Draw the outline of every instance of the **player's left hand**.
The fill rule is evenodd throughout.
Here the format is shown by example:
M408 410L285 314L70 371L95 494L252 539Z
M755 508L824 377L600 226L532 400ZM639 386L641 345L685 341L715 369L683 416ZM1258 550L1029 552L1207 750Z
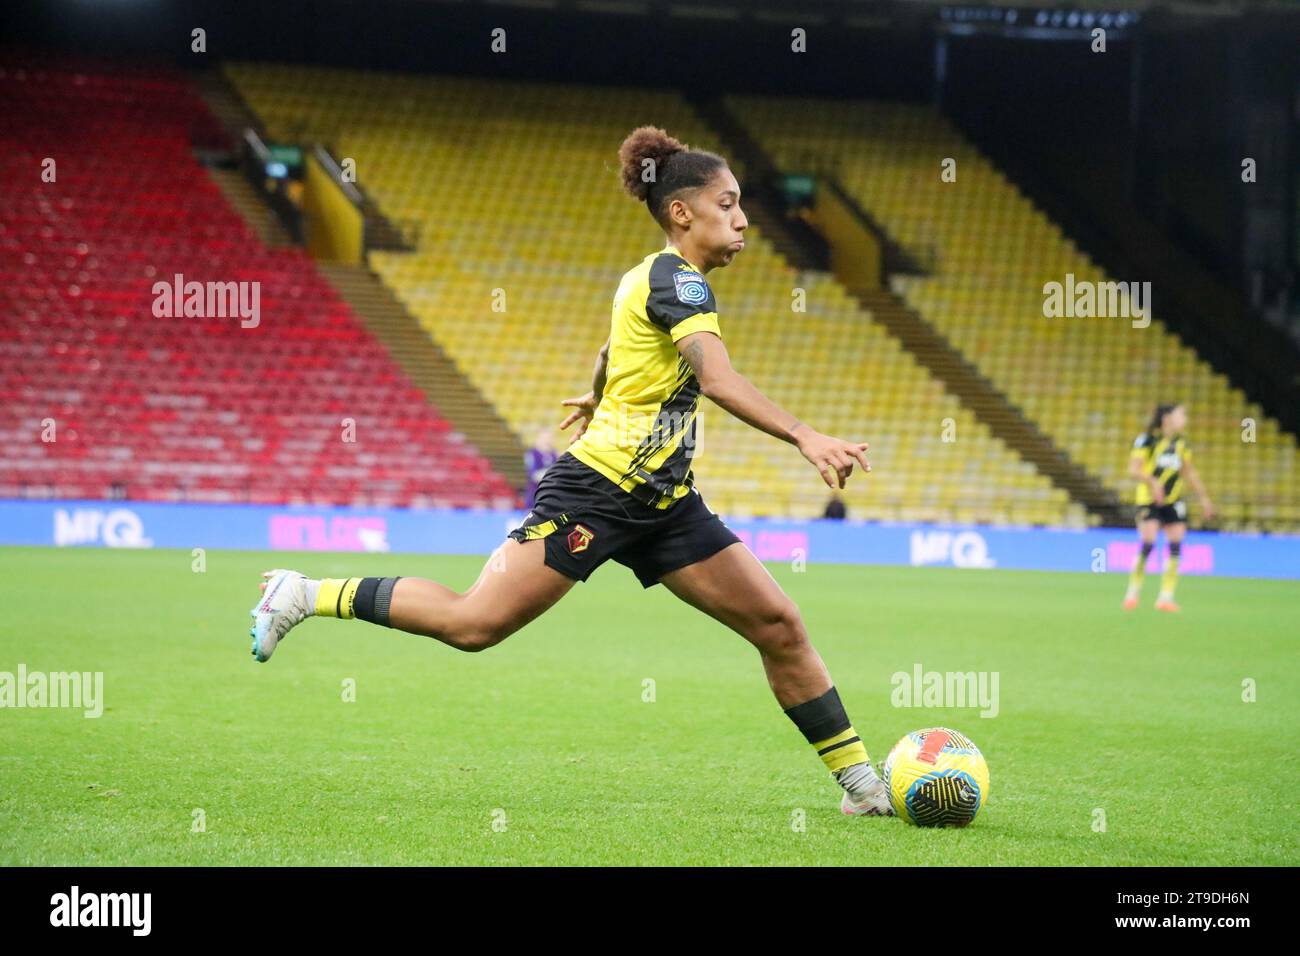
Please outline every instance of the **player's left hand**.
M1204 520L1209 521L1214 519L1216 513L1211 501L1207 498L1201 499L1202 516Z
M591 390L583 396L562 400L561 405L575 408L566 417L559 427L561 431L568 428L572 424L581 420L581 424L571 437L569 444L573 443L583 435L587 429L599 403L593 392Z
M843 489L847 480L852 474L855 461L861 465L864 472L870 472L871 468L867 455L868 443L850 442L810 430L801 434L797 446L807 460L816 467L828 487Z

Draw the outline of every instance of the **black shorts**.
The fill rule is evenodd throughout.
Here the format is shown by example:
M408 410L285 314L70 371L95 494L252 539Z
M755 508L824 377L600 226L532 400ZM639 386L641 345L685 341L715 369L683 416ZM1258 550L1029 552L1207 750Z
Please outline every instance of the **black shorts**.
M707 558L739 540L707 506L696 489L666 509L656 509L636 499L599 472L566 452L546 471L537 489L533 507L521 525L508 533L515 541L545 540L545 564L575 580L584 581L609 558L631 569L645 588L655 585L664 574Z
M1177 523L1186 523L1186 503L1180 500L1173 503L1158 506L1153 504L1138 507L1138 521L1158 520L1162 526Z

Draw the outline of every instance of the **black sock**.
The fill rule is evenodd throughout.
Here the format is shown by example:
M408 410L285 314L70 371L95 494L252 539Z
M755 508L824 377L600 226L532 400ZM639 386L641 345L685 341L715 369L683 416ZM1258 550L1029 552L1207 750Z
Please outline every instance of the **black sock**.
M829 770L834 773L846 767L868 761L868 755L857 734L853 729L836 689L832 686L826 693L814 699L787 709L786 713L817 752Z
M353 613L355 618L391 628L389 617L393 588L400 577L379 578L369 577L363 579L357 588L353 603Z

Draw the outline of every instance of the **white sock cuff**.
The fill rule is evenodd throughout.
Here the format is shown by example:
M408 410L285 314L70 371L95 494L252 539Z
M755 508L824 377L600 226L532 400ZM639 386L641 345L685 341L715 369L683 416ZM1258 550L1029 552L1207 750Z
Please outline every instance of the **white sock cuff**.
M321 581L317 579L306 579L305 583L307 602L311 614L314 614L319 591L321 586Z

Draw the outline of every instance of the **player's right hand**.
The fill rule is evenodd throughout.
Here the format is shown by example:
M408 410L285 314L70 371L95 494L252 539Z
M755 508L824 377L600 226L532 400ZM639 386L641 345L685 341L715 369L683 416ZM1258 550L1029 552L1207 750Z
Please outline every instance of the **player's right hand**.
M581 420L581 424L571 437L569 444L573 443L584 434L599 404L591 390L583 396L562 400L561 405L574 408L559 426L560 430L566 429L572 424Z
M861 463L864 472L870 472L871 468L867 455L868 443L849 442L809 430L806 437L801 437L798 443L799 450L809 462L817 468L828 487L844 489L847 478L852 474L854 462Z
M1163 486L1158 482L1151 482L1153 502L1156 506L1163 506L1165 503L1165 495Z

